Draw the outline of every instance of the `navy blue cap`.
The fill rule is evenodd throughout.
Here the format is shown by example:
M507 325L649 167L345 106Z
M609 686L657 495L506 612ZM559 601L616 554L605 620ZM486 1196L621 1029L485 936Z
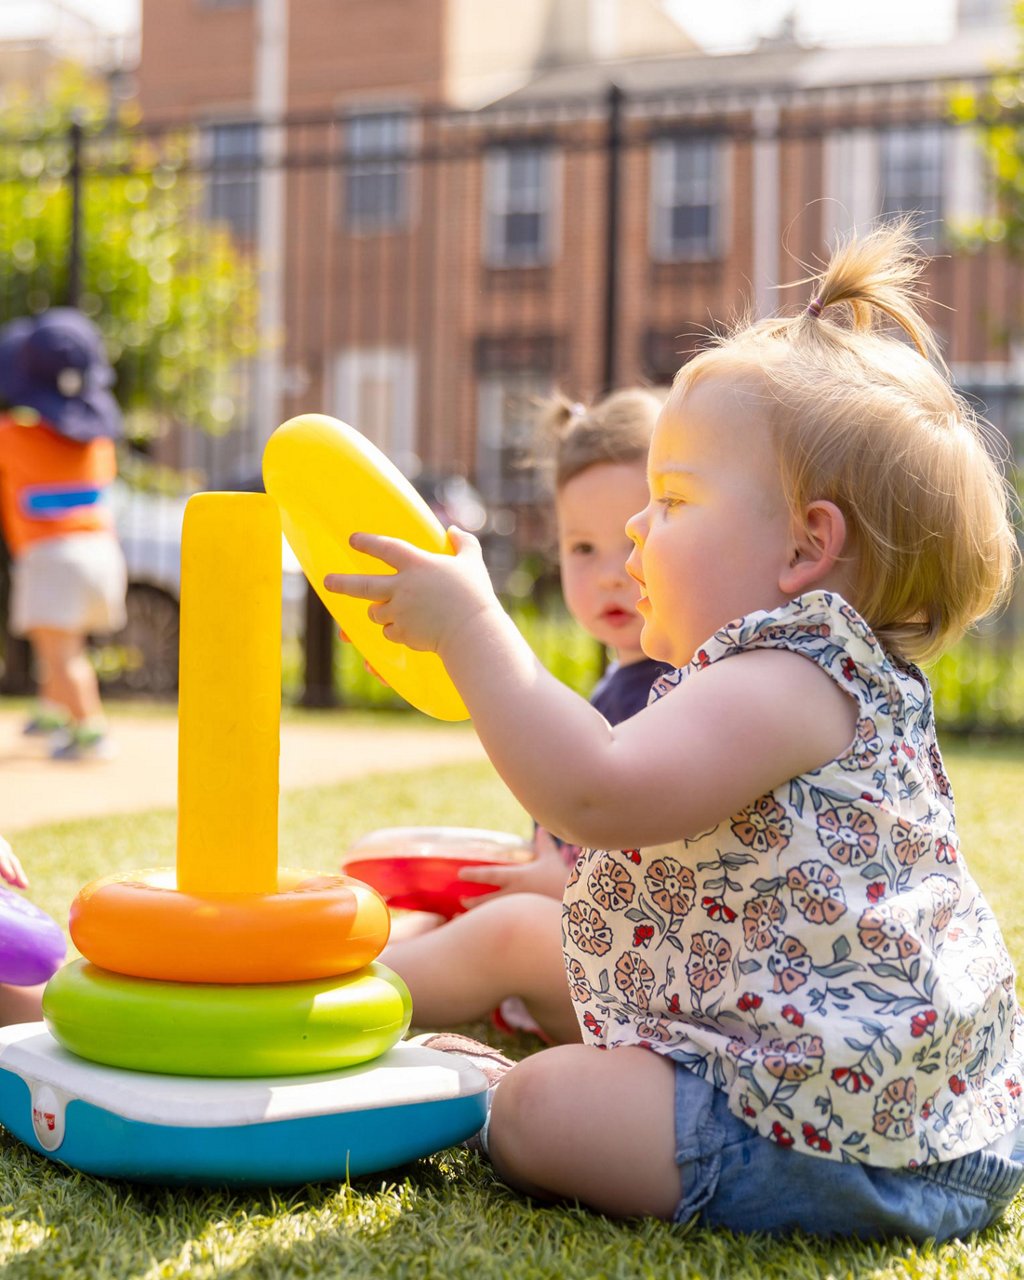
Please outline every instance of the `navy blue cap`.
M0 329L0 397L11 407L25 406L37 412L47 425L68 438L82 442L104 437L117 440L124 432L122 413L110 389L115 379L99 331L88 318L74 308L53 308L38 316L13 320Z

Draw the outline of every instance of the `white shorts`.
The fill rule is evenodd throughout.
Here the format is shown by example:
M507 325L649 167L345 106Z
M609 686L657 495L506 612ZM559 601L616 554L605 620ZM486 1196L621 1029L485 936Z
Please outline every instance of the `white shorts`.
M100 531L78 533L46 539L32 544L16 558L12 567L9 630L13 635L25 635L35 629L50 629L83 635L113 633L125 625L126 564L120 547L113 534Z

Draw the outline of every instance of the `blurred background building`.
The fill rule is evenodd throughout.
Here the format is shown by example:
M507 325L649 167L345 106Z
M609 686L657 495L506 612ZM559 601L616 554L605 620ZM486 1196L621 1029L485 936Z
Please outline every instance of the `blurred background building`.
M537 496L528 468L534 400L557 384L584 398L622 381L666 381L708 333L750 307L762 312L796 301L777 287L805 273L836 233L903 210L918 214L922 241L937 256L928 283L938 303L934 316L961 381L1001 401L1016 358L1010 336L1016 276L997 248L958 255L955 236L987 213L987 167L971 130L950 119L950 98L958 82L976 83L1013 50L1006 6L993 0L961 0L947 40L872 47L807 47L792 17L748 52L714 56L704 53L657 0L528 0L510 7L453 0L143 0L137 87L143 118L151 126L187 121L200 131L212 218L224 219L258 257L263 348L235 431L217 444L189 435L167 442L166 457L213 474L256 468L265 435L284 417L308 407L334 412L361 427L406 469L459 470L475 482L490 504L516 511Z
M163 343L201 344L211 363L227 349L206 431L170 379L155 377L129 322L118 329L120 386L145 390L146 409L135 414L150 459L215 486L253 483L268 433L299 411L331 412L361 428L420 484L458 480L484 497L491 564L500 583L516 585L516 566L546 543L548 503L537 468L536 403L557 386L581 400L628 382L664 383L712 334L739 316L799 305L806 290L780 287L807 274L838 234L905 211L917 218L934 321L955 376L1019 452L1024 437L1021 278L1018 256L990 230L996 209L990 165L965 102L984 94L996 69L1014 60L1016 39L1007 0L961 0L891 7L901 43L856 43L863 6L841 28L835 5L818 7L817 29L805 4L721 2L714 53L700 43L717 14L677 0L296 0L79 0L30 4L50 25L0 42L0 102L47 84L46 68L71 61L87 65L109 89L109 118L81 132L63 169L72 197L70 288L87 289L90 237L151 236L160 224L163 174L188 175L197 193L186 211L195 228L220 228L254 278L256 342L232 355L229 320L189 322L186 256L171 253L160 270L179 274L186 289ZM102 229L89 232L89 204L105 198ZM899 20L921 14L920 32ZM94 278L92 305L105 305ZM759 31L751 13L770 15Z

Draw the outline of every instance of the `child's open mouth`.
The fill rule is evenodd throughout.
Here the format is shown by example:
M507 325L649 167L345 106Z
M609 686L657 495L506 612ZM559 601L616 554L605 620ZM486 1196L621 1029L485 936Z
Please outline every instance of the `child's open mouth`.
M618 607L612 607L605 610L602 614L602 619L611 625L617 627L628 624L635 616L635 612Z

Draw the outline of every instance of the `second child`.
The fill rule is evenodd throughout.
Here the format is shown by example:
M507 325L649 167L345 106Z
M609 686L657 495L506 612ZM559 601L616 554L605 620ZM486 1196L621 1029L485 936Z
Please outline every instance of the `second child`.
M641 618L637 611L638 588L625 570L631 545L624 528L629 514L646 501L646 455L663 396L638 386L617 391L589 408L556 396L542 415L542 433L553 440L553 481L562 592L569 612L578 624L605 647L613 660L591 695L590 702L613 725L645 707L654 680L670 668L646 657L640 647ZM497 893L471 900L472 909L433 930L393 941L382 957L409 985L417 1025L441 1027L479 1019L499 1007L498 1020L558 1042L580 1038L568 991L560 937L561 898L578 850L538 827L534 839L537 855L532 862L503 868L465 868L461 878L501 885Z

